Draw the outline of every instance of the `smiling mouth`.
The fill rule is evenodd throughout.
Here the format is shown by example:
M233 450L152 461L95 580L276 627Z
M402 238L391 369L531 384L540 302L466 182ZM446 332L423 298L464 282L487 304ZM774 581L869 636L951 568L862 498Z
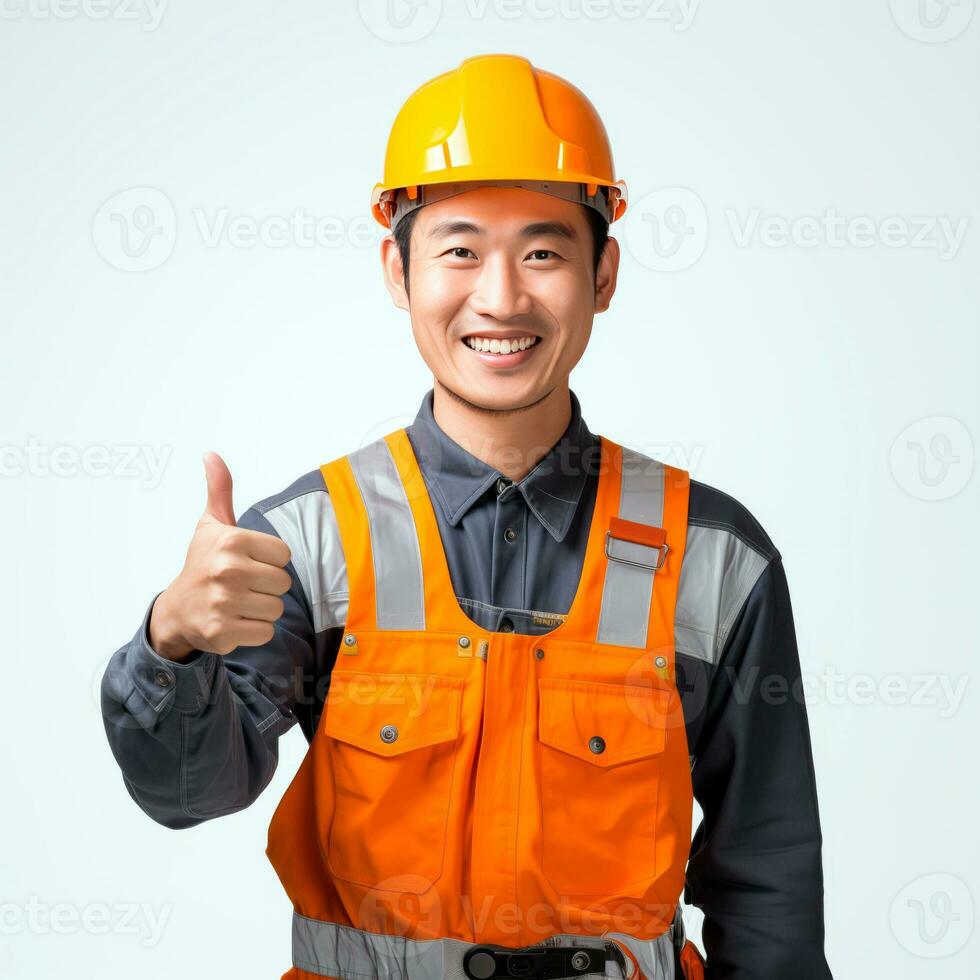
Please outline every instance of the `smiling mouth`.
M462 338L462 342L473 350L479 353L498 355L502 357L519 353L537 345L541 339L534 335L530 335L501 339L473 335Z

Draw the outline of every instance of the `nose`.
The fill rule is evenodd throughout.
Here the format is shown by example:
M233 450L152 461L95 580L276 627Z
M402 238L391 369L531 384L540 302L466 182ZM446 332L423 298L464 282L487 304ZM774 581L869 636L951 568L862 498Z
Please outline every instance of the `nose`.
M520 270L514 268L510 260L503 255L488 257L482 265L476 287L470 299L470 307L476 313L503 321L513 320L530 313L534 307Z

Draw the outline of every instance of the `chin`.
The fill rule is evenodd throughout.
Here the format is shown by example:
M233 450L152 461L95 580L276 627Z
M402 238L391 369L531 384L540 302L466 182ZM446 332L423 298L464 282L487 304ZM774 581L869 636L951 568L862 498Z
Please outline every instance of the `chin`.
M485 409L499 411L508 411L532 405L541 398L545 391L541 385L524 379L509 382L505 379L492 377L473 379L459 388L452 389L467 400Z

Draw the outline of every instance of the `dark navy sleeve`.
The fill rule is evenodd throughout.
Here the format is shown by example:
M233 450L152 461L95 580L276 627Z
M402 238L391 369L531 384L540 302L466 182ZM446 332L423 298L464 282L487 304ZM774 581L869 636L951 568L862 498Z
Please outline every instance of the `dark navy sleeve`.
M693 746L693 789L704 817L693 839L684 900L704 911L702 935L707 955L707 980L828 980L832 976L824 955L822 844L814 769L806 709L801 692L801 671L789 591L781 558L776 554L760 574L732 626L707 691L696 742Z
M102 716L108 741L130 796L150 818L169 828L184 828L248 807L270 782L278 764L278 738L298 722L309 740L312 736L324 695L315 686L335 654L343 627L315 632L310 607L293 562L287 564L292 586L282 597L285 606L269 643L255 647L240 647L225 656L196 650L181 664L161 657L150 645L148 630L152 601L134 638L114 652L101 683ZM275 529L259 510L252 507L238 521L238 526L276 535Z

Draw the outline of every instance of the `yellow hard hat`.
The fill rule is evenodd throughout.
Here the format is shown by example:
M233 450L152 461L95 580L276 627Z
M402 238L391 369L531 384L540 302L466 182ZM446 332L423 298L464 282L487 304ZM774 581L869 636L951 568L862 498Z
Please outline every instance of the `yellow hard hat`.
M440 74L417 89L406 101L394 120L387 145L383 181L374 186L371 198L372 212L381 225L391 229L409 211L433 200L470 189L473 183L528 187L595 207L612 223L626 211L626 182L614 178L612 154L606 131L594 106L581 91L559 76L536 68L524 57L505 54L488 54L465 59L457 69Z

